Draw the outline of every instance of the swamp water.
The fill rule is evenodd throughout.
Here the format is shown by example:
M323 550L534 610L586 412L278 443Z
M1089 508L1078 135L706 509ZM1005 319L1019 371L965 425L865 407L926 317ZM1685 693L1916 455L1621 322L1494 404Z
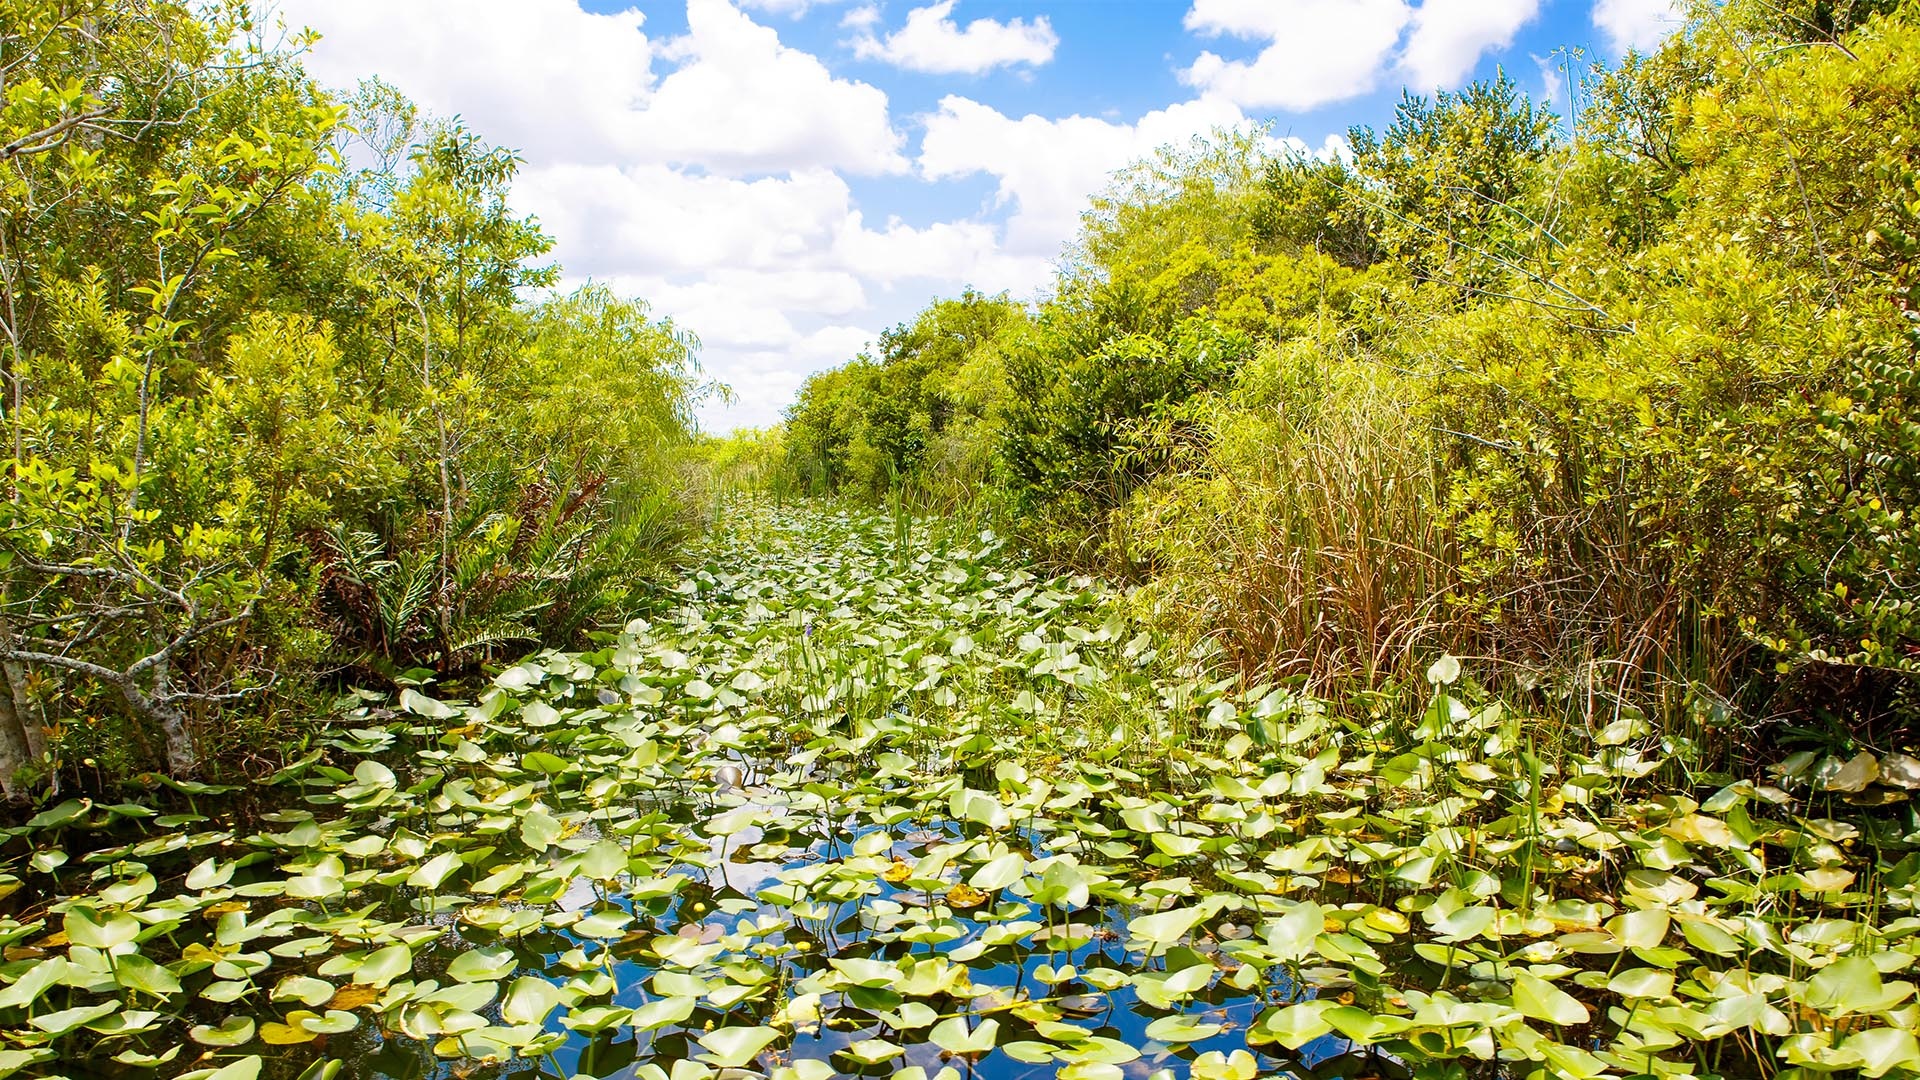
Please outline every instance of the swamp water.
M1514 716L1460 704L1443 670L1429 715L1360 730L1283 691L1207 681L1087 579L1040 580L1000 558L995 539L805 510L752 510L681 585L668 614L632 624L591 653L543 653L507 670L469 704L407 691L334 727L321 749L275 778L288 801L247 836L207 817L68 802L16 833L35 847L6 881L16 913L0 923L0 1075L377 1078L612 1075L657 1080L815 1080L846 1073L1085 1079L1405 1075L1405 1060L1434 1075L1707 1075L1753 1032L1777 1034L1790 999L1814 1001L1801 1052L1883 1074L1920 1065L1909 1020L1916 920L1857 921L1846 854L1798 843L1778 895L1804 907L1778 927L1753 926L1701 901L1698 881L1723 868L1766 793L1608 810L1601 801L1654 767L1629 730L1604 734L1547 796ZM69 859L68 841L104 826L137 831L138 841ZM1787 965L1741 957L1752 933L1796 951Z

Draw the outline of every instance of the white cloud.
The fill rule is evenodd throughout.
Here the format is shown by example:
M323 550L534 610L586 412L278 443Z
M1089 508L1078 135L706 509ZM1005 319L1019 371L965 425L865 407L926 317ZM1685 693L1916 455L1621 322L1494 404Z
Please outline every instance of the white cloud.
M710 351L705 363L709 373L734 387L741 400L728 415L729 422L747 426L765 426L776 423L808 374L841 364L868 349L879 336L876 331L856 325L828 324L799 335L790 343L775 349L748 349L723 352L716 356Z
M996 261L997 237L986 225L866 228L846 176L909 172L885 93L870 84L835 76L817 57L790 47L728 0L686 0L688 32L676 37L649 36L639 11L595 16L564 0L283 0L289 25L312 25L326 35L307 63L321 81L345 88L376 72L438 116L458 115L488 140L520 150L526 159L511 196L516 209L537 216L556 241L555 255L574 284L591 277L640 298L703 338L703 363L738 389L738 403L705 418L718 425L770 422L798 381L797 370L843 361L881 325L918 306L921 294L891 291L912 279L931 292L955 290L973 274L1017 277ZM797 0L740 0L776 14L800 14Z
M285 0L279 10L290 27L311 26L325 36L307 60L307 68L323 83L348 88L376 72L432 112L442 116L462 115L491 141L517 148L533 159L615 154L631 143L634 106L651 94L653 45L642 29L644 16L636 10L604 15L585 13L571 0Z
M1016 119L968 98L950 95L941 101L939 111L926 119L926 132L917 162L922 176L936 180L986 173L998 179L997 202L1016 206L1006 226L1005 249L1012 256L1053 258L1075 233L1088 197L1104 188L1110 173L1166 144L1177 143L1220 127L1242 127L1247 119L1237 107L1222 99L1209 97L1151 112L1132 125L1076 115L1054 120L1032 114Z
M868 30L879 22L882 16L879 5L868 3L848 10L839 22L842 27L857 30Z
M1052 277L1052 258L1036 254L1020 255L1003 250L999 229L982 221L938 222L921 229L893 221L882 232L866 228L856 215L839 239L835 254L844 266L881 283L888 293L910 282L919 287L935 283L949 290L968 285L991 294L1006 291L1021 296L1029 295Z
M899 134L890 126L887 95L869 84L835 78L815 56L782 45L775 30L755 23L724 0L688 0L689 35L674 46L692 58L663 79L640 119L638 152L653 146L661 159L732 171L769 171L806 167L832 167L856 173L899 172L906 168Z
M1631 50L1647 52L1658 46L1665 37L1684 23L1686 6L1682 0L1596 0L1592 14L1592 23L1605 34L1613 51L1618 54Z
M771 422L799 379L776 373L780 364L809 371L850 358L879 326L905 317L929 295L951 293L965 285L1028 296L1051 276L1051 257L1009 254L997 226L981 221L936 222L919 228L894 219L870 228L848 183L833 171L818 169L754 178L696 174L663 165L560 164L528 166L514 186L514 205L537 214L557 239L556 255L575 281L591 277L646 300L702 337L702 360L710 372L737 388L738 402L709 418L723 424Z
M687 33L653 36L639 11L590 15L573 0L284 0L288 21L326 33L309 66L324 81L344 87L377 72L439 116L461 115L481 136L520 150L527 160L511 195L516 209L540 217L572 282L593 278L644 300L702 338L705 367L738 391L737 404L704 417L713 426L772 423L806 373L846 360L936 294L952 294L964 285L1028 297L1051 281L1054 261L1078 230L1080 213L1115 170L1159 147L1222 127L1244 127L1247 103L1347 93L1338 86L1378 79L1405 55L1408 68L1437 71L1500 43L1502 23L1457 0L1426 0L1455 10L1442 29L1428 29L1405 0L1194 0L1189 28L1260 42L1255 61L1217 61L1196 99L1149 112L1134 122L1084 116L1012 115L957 95L939 102L911 159L882 89L836 73L749 15L796 17L830 3L846 3L839 22L904 68L957 72L1049 63L1058 41L1046 19L955 19L956 0L926 1L880 41L881 7L873 0L659 0L687 5ZM910 222L865 204L850 177L906 175L929 186L976 175L993 178L992 205L942 212L938 188L918 187L901 202L919 209ZM1297 139L1273 140L1300 153L1341 154L1337 136L1315 150ZM1282 61L1308 66L1269 83L1270 68ZM1371 30L1353 8L1385 16L1387 31ZM1326 58L1345 49L1361 59Z
M348 86L375 71L438 115L459 114L490 140L520 150L530 161L689 163L730 174L830 167L861 175L906 171L902 137L891 125L886 94L867 83L836 78L816 57L783 45L772 28L757 24L725 0L687 0L688 35L664 41L645 36L639 11L607 15L587 14L571 0L288 0L285 10L290 25L311 25L326 35L311 59L312 71L325 82Z
M1202 52L1180 75L1181 80L1207 94L1219 95L1243 107L1305 111L1373 90L1413 12L1402 0L1195 0L1185 19L1188 28L1204 35L1228 34L1267 42L1253 61L1227 60L1211 51Z
M739 0L744 7L794 19L802 17L815 7L833 5L842 0Z
M1537 15L1540 0L1425 0L1414 14L1411 32L1400 60L1412 87L1419 90L1447 89L1464 83L1485 51L1509 47L1517 31Z
M996 67L1023 64L1036 67L1050 61L1059 40L1046 16L1038 16L1030 22L1016 16L1004 23L986 18L971 20L963 30L951 16L956 0L941 0L910 12L903 27L880 40L865 29L853 42L858 58L881 60L905 69L934 74L981 74ZM877 19L877 9L860 9L861 25L870 28Z
M789 267L795 259L831 244L838 226L850 212L851 196L845 180L830 171L816 169L750 180L690 173L660 165L561 165L528 167L515 185L515 204L535 213L558 239L557 255L571 273L602 276L618 273L669 274L722 268L772 270Z
M1520 28L1537 16L1540 0L1424 0L1417 8L1406 0L1193 0L1184 21L1187 29L1206 37L1230 36L1262 45L1253 59L1229 59L1205 50L1179 76L1204 93L1222 96L1245 108L1306 111L1371 92L1397 70L1415 90L1451 89L1465 82L1486 52L1508 48Z
M1569 113L1570 105L1563 100L1568 85L1562 66L1564 59L1557 53L1551 56L1532 56L1539 70L1542 83L1541 100L1564 115Z
M1294 158L1311 158L1328 161L1351 162L1353 157L1351 145L1345 135L1335 132L1327 135L1317 149L1297 137L1289 136L1268 140L1268 152L1278 155L1283 153Z

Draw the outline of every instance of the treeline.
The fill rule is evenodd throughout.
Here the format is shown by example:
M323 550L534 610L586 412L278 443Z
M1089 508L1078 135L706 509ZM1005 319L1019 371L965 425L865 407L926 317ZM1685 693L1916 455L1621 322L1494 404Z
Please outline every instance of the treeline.
M1045 557L1145 581L1142 603L1220 644L1248 671L1307 683L1360 708L1449 652L1486 680L1582 719L1658 717L1672 737L1727 745L1740 724L1786 717L1824 737L1881 740L1911 711L1920 654L1920 395L1916 237L1920 235L1920 15L1910 3L1735 2L1704 12L1660 49L1581 79L1571 120L1559 119L1504 78L1402 103L1389 127L1350 132L1350 160L1273 155L1258 137L1220 135L1125 171L1091 207L1049 298L1033 308L971 293L936 303L867 356L808 381L778 434L779 484L815 492L898 497L995 513Z
M302 71L300 39L285 42L245 3L0 0L0 372L7 456L0 524L0 775L11 798L62 782L98 788L156 767L175 776L267 764L305 732L330 693L459 675L498 653L569 641L632 606L651 567L692 527L680 469L703 383L688 334L598 286L558 296L548 237L505 200L518 160L457 123L427 119L391 88L373 83L338 101Z

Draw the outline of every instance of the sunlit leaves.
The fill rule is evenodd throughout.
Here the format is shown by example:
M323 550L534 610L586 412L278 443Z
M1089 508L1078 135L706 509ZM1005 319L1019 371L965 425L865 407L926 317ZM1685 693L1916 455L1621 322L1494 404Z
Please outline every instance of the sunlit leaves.
M722 1029L700 1036L698 1041L707 1051L706 1058L710 1064L723 1068L737 1068L745 1066L780 1035L776 1028L762 1027L732 1027Z
M1207 912L1199 908L1177 908L1166 911L1138 917L1130 921L1127 927L1130 934L1150 950L1160 950L1180 940L1202 920L1207 917Z
M1684 1043L1826 1025L1788 1050L1830 1069L1905 1069L1897 1022L1912 1002L1907 941L1837 891L1809 892L1822 873L1852 867L1861 827L1834 817L1795 817L1750 785L1686 799L1624 769L1599 741L1566 759L1554 793L1533 808L1517 800L1536 774L1489 742L1506 721L1464 700L1431 745L1379 752L1331 726L1261 749L1239 727L1273 691L1218 709L1234 689L1181 672L1144 668L1116 713L1145 724L1189 701L1230 728L1160 750L1168 760L1028 754L1041 738L987 706L1065 659L1106 670L1129 641L1094 593L1025 580L993 602L937 593L906 602L852 525L809 515L788 521L790 541L831 526L837 567L775 544L697 579L676 616L623 632L604 654L542 653L472 706L445 695L462 728L410 719L344 736L294 800L249 835L176 832L220 847L159 855L105 874L33 930L0 924L17 956L0 1007L32 1006L28 1040L125 1042L128 1065L164 1054L163 1039L216 1050L278 1045L305 1061L332 1036L364 1028L442 1058L535 1056L571 1038L609 1038L630 1027L695 1058L677 1069L752 1068L787 1035L850 1031L831 1068L897 1061L929 1045L957 1059L999 1054L1090 1078L1113 1076L1153 1047L1099 1030L1113 1009L1133 1013L1151 1044L1193 1048L1193 1074L1238 1078L1260 1062L1241 1047L1302 1050L1335 1035L1412 1059L1501 1056L1582 1077ZM825 727L796 707L814 670L831 670L844 723ZM1788 922L1762 914L1782 894L1808 907ZM976 566L943 575L930 556L926 580L986 581ZM960 626L975 643L963 655L945 647ZM790 603L818 622L773 613ZM758 700L723 701L745 684ZM943 677L923 690L930 657ZM712 695L681 692L697 676Z
M1557 1025L1568 1026L1586 1023L1590 1018L1589 1010L1574 997L1545 980L1523 971L1515 977L1512 1002L1524 1015Z

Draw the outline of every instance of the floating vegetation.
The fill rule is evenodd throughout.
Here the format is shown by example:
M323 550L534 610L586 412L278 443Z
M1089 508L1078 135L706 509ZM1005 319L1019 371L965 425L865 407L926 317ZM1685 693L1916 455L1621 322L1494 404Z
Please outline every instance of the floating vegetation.
M182 783L190 812L68 801L14 830L0 976L0 1075L255 1077L473 1076L505 1071L668 1080L958 1072L1106 1080L1148 1074L1231 1080L1288 1071L1303 1076L1906 1076L1920 1070L1912 968L1920 951L1911 760L1793 760L1776 774L1689 791L1641 723L1622 718L1548 758L1530 744L1528 718L1466 692L1459 663L1442 658L1426 713L1356 725L1289 691L1209 680L1088 579L1040 580L1003 557L996 538L806 510L748 509L662 617L632 623L592 653L542 653L504 671L468 703L408 691L368 705L270 783L285 794L246 834L218 815L222 790Z

